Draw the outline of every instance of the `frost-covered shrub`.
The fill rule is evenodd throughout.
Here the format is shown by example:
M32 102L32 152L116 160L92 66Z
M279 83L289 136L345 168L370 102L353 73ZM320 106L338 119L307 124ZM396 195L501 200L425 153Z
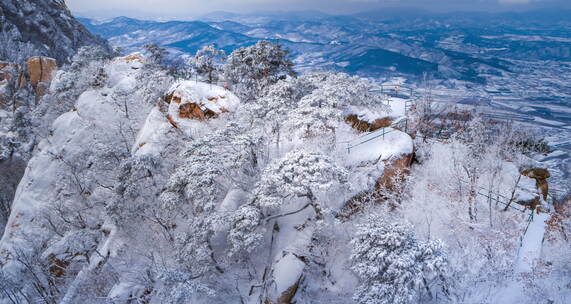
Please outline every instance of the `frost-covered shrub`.
M263 40L252 46L240 48L229 54L227 62L224 66L224 76L231 86L233 91L246 102L250 102L264 92L264 90L281 79L285 79L288 76L294 76L293 64L289 57L289 52L278 45Z
M262 224L262 216L261 211L257 207L250 205L244 205L233 214L231 216L229 220L232 224L232 225L227 237L230 248L227 256L232 260L241 261L248 259L250 253L257 249L261 244L263 240L263 234L258 231L258 227Z
M380 216L374 215L366 218L364 223L359 226L354 238L351 243L353 250L351 257L352 264L351 268L360 279L362 284L357 288L354 299L357 303L371 304L375 303L400 304L412 303L420 288L429 288L428 282L444 273L447 262L447 257L441 242L437 241L422 242L417 239L411 227L407 225L388 221Z
M197 51L192 61L197 73L202 76L205 77L208 83L212 83L215 81L217 81L222 71L221 65L225 58L225 52L216 48L216 47L212 45L208 45Z
M277 209L290 200L290 198L306 198L316 210L320 210L317 200L317 194L328 190L335 186L346 183L348 174L346 170L334 163L332 159L320 153L314 152L308 152L301 150L295 150L285 155L282 159L276 161L268 166L265 170L254 192L256 204L267 210L273 210Z

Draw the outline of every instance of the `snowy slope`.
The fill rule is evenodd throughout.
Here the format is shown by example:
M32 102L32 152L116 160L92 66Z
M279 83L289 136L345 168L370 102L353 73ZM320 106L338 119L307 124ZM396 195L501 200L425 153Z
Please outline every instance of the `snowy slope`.
M51 136L41 141L33 157L28 164L25 174L19 186L13 203L12 212L0 244L2 251L20 247L29 250L34 249L24 242L39 242L47 237L42 222L42 213L51 208L50 204L60 195L59 191L73 191L75 190L61 188L62 179L69 174L70 169L82 177L87 173L80 170L80 164L86 161L96 162L92 169L108 166L100 153L130 153L129 134L123 129L141 124L135 118L148 111L149 107L137 102L137 98L129 99L130 114L134 121L130 121L123 110L125 105L119 104L115 98L116 94L132 93L135 98L139 92L136 91L136 77L139 72L140 62L117 58L104 68L111 76L106 87L87 91L82 94L77 101L75 110L61 115L53 124ZM101 196L102 200L109 195L92 185L87 184L112 178L103 174L95 180L85 181L87 189L79 195Z

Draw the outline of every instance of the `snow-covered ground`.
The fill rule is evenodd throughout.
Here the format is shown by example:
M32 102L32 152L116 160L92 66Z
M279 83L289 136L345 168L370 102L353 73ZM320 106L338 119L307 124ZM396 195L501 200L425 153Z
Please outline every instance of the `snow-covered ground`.
M541 260L544 237L546 232L546 222L550 219L551 215L547 213L535 213L530 220L529 225L526 229L525 233L522 237L521 246L519 249L514 269L515 276L507 282L505 287L498 292L497 299L498 303L515 304L526 302L528 297L526 294L525 276L530 276L536 264Z

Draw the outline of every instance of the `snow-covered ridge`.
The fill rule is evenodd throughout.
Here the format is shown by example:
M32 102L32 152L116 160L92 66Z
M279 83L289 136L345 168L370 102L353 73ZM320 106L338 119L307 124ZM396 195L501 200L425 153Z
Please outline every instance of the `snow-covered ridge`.
M0 243L0 251L20 246L30 249L28 245L21 245L33 239L40 240L47 235L41 226L41 215L59 194L54 191L76 191L61 189L62 172L66 172L78 162L77 166L87 158L98 161L100 166L106 166L98 158L103 150L115 153L125 153L125 141L129 135L125 130L129 123L125 115L135 118L148 110L147 106L138 103L136 77L138 75L141 62L125 58L116 58L104 68L109 77L105 87L85 91L78 99L74 110L66 113L57 118L52 127L51 136L41 141L34 156L29 162L23 178L18 187L12 207L12 212ZM134 93L125 104L120 103L116 96L127 93ZM92 190L82 189L92 195L97 195L101 193L91 193ZM136 120L131 123L137 124Z

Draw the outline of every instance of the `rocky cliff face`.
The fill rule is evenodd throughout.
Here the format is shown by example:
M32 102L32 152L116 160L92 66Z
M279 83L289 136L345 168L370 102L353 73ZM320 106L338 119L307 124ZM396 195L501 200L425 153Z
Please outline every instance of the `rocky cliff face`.
M108 47L106 41L92 34L72 16L63 0L1 0L0 5L0 60L21 63L33 56L46 56L56 59L58 63L67 63L69 59L81 46L94 44Z

